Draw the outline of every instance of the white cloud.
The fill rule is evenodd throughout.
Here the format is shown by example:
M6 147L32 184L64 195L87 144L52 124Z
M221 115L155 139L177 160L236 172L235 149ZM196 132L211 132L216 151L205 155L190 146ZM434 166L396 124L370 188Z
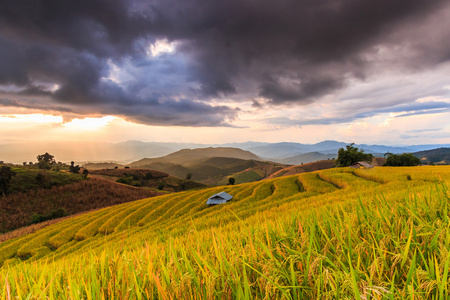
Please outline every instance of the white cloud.
M175 51L176 47L175 43L174 42L170 42L166 39L158 39L160 40L156 40L153 44L149 45L148 49L147 50L147 55L155 57L163 53L170 53Z

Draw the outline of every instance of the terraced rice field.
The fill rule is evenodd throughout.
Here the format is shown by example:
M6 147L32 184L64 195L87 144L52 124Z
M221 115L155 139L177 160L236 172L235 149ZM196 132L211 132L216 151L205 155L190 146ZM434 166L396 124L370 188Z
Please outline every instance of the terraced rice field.
M238 185L197 190L139 200L96 211L62 221L32 234L0 243L0 285L0 298L75 299L151 299L249 299L253 298L280 299L402 299L410 297L416 299L442 299L448 296L450 255L450 221L448 212L450 167L385 168L366 170L332 169ZM210 207L205 204L208 197L223 190L235 197L227 204Z

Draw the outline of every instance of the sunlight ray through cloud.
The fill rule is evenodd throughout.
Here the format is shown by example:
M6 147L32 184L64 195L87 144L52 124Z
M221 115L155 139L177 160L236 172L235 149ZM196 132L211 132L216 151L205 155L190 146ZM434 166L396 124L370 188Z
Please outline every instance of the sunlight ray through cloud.
M110 116L104 116L106 117L98 118L93 118L89 117L82 119L76 118L72 120L69 122L63 124L63 127L64 126L71 129L80 130L96 130L102 128L106 126L117 118L118 117Z
M169 43L167 39L161 39L156 41L153 45L152 43L147 50L147 55L155 57L161 54L162 53L170 53L175 51L175 43L171 42L170 41Z

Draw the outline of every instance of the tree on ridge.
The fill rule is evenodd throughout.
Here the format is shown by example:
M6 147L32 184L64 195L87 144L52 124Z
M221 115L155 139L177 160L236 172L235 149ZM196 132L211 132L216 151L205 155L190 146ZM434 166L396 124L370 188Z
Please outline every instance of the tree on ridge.
M346 149L340 148L338 152L338 156L336 160L337 166L340 167L345 167L350 166L360 161L372 162L371 161L373 157L373 155L372 154L364 153L364 151L359 149L358 147L354 146L354 143L350 143L352 144L346 146Z

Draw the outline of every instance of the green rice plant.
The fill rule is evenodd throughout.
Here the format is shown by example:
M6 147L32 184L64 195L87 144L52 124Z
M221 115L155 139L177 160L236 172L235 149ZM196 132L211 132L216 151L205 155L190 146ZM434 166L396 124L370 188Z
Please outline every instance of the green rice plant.
M224 191L228 193L234 197L227 205L235 201L239 201L240 197L248 187L245 185L233 185L235 186L230 186L218 188L213 190L208 190L208 193L200 195L185 203L183 207L180 207L177 211L173 212L170 222L174 223L174 219L178 224L185 224L190 222L194 217L194 211L197 215L201 211L208 208L206 204L208 197L218 192Z
M394 180L394 178L392 177L385 176L385 174L378 172L382 169L378 168L375 168L371 169L354 169L350 172L357 176L365 179L383 184L390 182ZM386 168L382 168L383 169L386 173Z
M163 197L157 197L153 206L153 209L144 216L138 223L139 226L143 226L154 219L156 214L157 215L161 213L157 212L158 211L164 211L164 207L168 207L170 199L172 199L172 201L177 201L178 199L182 199L186 193L187 192L181 192L176 195L176 196L172 195L168 195Z
M154 209L153 205L149 204L143 206L131 213L125 216L121 222L115 227L114 231L117 232L125 230L135 225L141 220L150 212Z
M336 191L338 188L334 185L324 180L320 177L320 173L316 172L312 172L314 173L309 173L299 174L298 179L301 183L306 191L308 191L322 194L329 193Z
M21 262L22 262L21 259L17 257L13 257L13 258L8 259L3 262L3 265L6 266L12 266Z
M178 209L182 206L184 211L189 207L201 203L205 206L207 195L211 195L223 190L224 190L223 186L210 189L206 190L195 191L194 193L190 194L183 193L176 198L172 200L165 203L145 216L138 224L140 226L144 226L144 228L148 228L156 225L159 229L162 223L169 222L174 217L180 215L174 213L174 210ZM164 216L168 216L165 219ZM185 215L188 216L187 212Z
M53 236L57 234L62 230L64 230L70 225L66 222L63 222L56 224L58 226L50 226L31 235L31 238L24 243L17 251L17 256L24 260L28 259L42 252L43 252L43 247L47 247L49 239Z
M274 187L272 181L267 181L257 186L257 188L253 190L251 195L247 197L240 199L232 200L225 205L217 205L212 207L208 207L205 203L207 199L203 199L195 208L190 210L190 214L189 217L191 221L198 218L205 219L209 216L212 218L216 218L217 214L221 211L227 211L232 210L234 206L239 206L243 210L250 204L251 206L251 202L261 200L272 194L274 191ZM218 220L224 220L224 216L222 213L221 216ZM213 195L217 190L211 192Z
M319 173L320 178L325 181L341 189L345 189L349 187L349 182L343 178L342 179L342 175L341 175L343 171L340 169L335 169L333 170L324 170Z
M23 243L27 241L30 237L24 236L19 238L7 241L0 244L0 267L2 266L4 262L14 257L16 254L19 248L22 247Z
M162 214L158 222L132 227L106 235L92 236L81 242L74 240L66 243L59 248L38 258L40 254L35 255L32 262L19 262L17 257L9 258L0 271L0 297L71 299L178 299L182 298L201 299L269 298L274 299L442 299L448 298L449 286L448 270L450 263L450 217L448 207L450 200L450 168L438 168L442 180L435 181L435 169L416 168L408 170L386 169L388 179L383 185L339 169L326 171L325 177L348 188L338 189L313 176L303 178L305 174L280 181L270 180L253 185L230 187L227 191L246 196L227 204L203 209L205 191L195 191L190 199L173 195L164 196L171 213ZM30 238L47 235L47 230L30 235ZM154 198L155 210L165 204ZM184 214L177 215L178 211L189 211L194 211L189 217ZM301 188L296 182L297 177L306 191L300 192ZM0 250L12 246L15 242L9 242ZM408 182L405 175L409 173L413 179Z
M85 250L82 249L88 249L90 248L92 244L92 240L87 239L82 241L73 240L69 242L68 242L59 248L50 255L49 254L49 259L57 260L60 259L65 259L69 256L78 253L76 252L81 253Z
M78 230L75 234L74 237L77 241L81 241L94 236L98 233L99 228L108 220L114 215L122 209L122 206L118 206L113 209L112 208L106 209L104 209L95 214L95 220L94 220L80 228Z
M61 231L57 234L53 236L48 240L48 244L52 249L56 249L69 242L74 239L79 230L84 226L91 223L105 212L101 212L79 217L73 220L78 222L72 223L69 227Z
M122 206L122 209L114 214L115 215L111 215L109 219L105 221L103 225L98 229L98 232L102 234L109 234L113 232L114 232L115 228L123 218L124 218L146 204L146 202L142 201L137 201L126 205Z
M232 201L239 201L251 195L256 187L260 184L260 182L258 183L254 183L244 184L236 186L235 187L233 190L229 190L231 191L229 192L233 194L233 198Z
M177 197L171 196L173 197L165 197L161 199L149 199L146 204L138 209L134 212L127 215L119 224L115 229L116 232L124 230L130 228L130 227L135 225L140 221L149 213L154 210L156 205L155 205L158 201L159 200L164 200L160 202L163 203L168 202L169 198L172 201L176 201ZM188 195L192 193L193 192L184 192L183 195Z
M219 189L214 190L210 190L198 191L194 193L190 194L185 194L182 198L175 202L173 201L168 202L169 206L163 209L160 214L158 218L154 219L151 223L157 223L163 221L167 221L171 220L174 216L174 212L178 210L182 212L186 213L184 209L192 203L200 202L202 201L206 202L207 196Z

